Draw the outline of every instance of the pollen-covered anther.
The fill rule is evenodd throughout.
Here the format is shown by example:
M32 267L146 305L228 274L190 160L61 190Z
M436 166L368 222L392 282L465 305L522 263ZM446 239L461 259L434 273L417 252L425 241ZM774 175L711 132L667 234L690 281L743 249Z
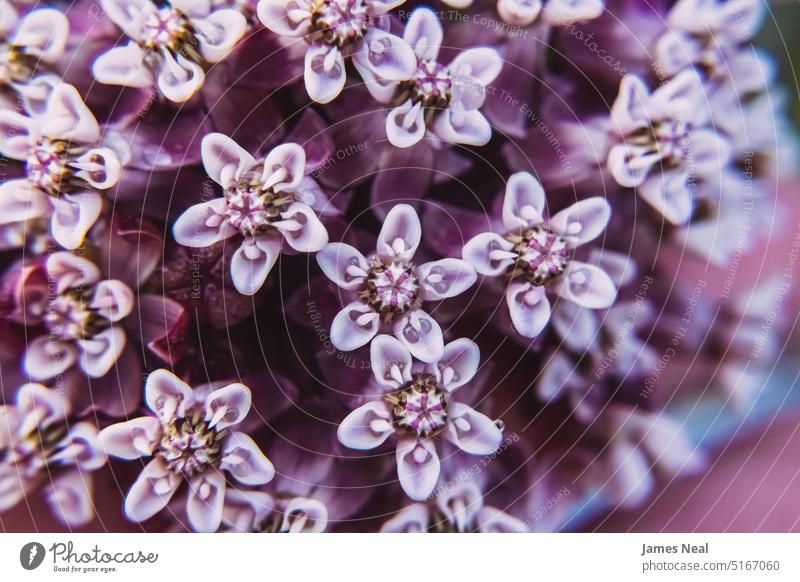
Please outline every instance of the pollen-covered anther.
M511 235L506 238L515 245L517 262L509 269L513 277L522 276L535 285L540 286L545 284L565 271L570 261L570 250L566 240L559 235L545 228L537 226L526 231L521 235ZM501 260L509 258L511 253L501 250L495 250L496 255L495 260Z
M419 305L419 282L413 265L396 260L386 263L376 258L370 267L364 287L361 293L361 297L383 316L385 321L391 321L395 316L400 315Z
M417 374L407 386L398 392L388 395L387 400L392 406L392 412L395 425L398 429L414 434L419 437L426 437L437 433L447 425L448 420L447 405L444 392L437 385L433 376Z
M311 12L311 25L312 31L309 36L312 41L318 39L327 44L343 48L361 40L369 29L369 16L366 2L362 0L317 0Z
M220 456L220 439L217 431L209 426L198 412L185 418L180 418L163 426L163 434L157 454L163 460L170 471L190 478L202 472L217 462Z
M294 201L294 197L285 193L276 193L267 185L261 183L259 179L254 176L254 172L250 172L226 194L226 213L228 222L244 236L254 236L267 230L281 220L281 212ZM290 229L292 225L283 225ZM261 176L259 171L256 176Z

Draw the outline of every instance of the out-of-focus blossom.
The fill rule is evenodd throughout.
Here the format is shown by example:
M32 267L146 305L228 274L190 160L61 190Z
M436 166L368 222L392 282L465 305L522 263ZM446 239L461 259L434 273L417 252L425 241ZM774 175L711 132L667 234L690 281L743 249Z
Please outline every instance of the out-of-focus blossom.
M518 333L525 337L533 338L540 334L550 320L551 308L548 292L587 309L601 309L609 307L616 299L616 288L610 277L600 267L573 259L576 248L595 239L602 234L610 218L611 208L603 198L597 197L577 202L549 219L545 219L545 194L539 182L529 173L518 173L511 176L507 184L502 213L502 222L495 231L483 233L468 241L463 250L463 255L482 276L506 279L505 296L511 318Z
M45 494L53 513L64 523L74 527L86 524L94 517L90 473L105 465L106 457L97 446L97 428L87 422L76 422L72 420L69 402L57 391L38 384L25 384L17 390L14 404L0 405L0 512L11 509L43 484L48 483Z
M404 39L412 48L416 56L416 69L410 79L399 81L389 79L384 83L368 83L367 88L379 102L395 105L386 120L386 132L390 142L397 147L410 147L424 138L427 130L442 141L480 146L490 142L492 131L488 121L479 111L486 97L486 86L493 82L502 69L502 61L497 50L487 47L469 49L459 53L449 65L443 65L438 60L444 30L434 11L426 8L418 8L413 12L404 29Z
M441 327L422 307L425 301L437 301L458 295L470 287L476 280L476 273L470 264L461 259L447 258L425 263L417 266L412 262L421 240L421 225L415 210L410 205L400 204L393 207L386 217L377 241L376 253L367 258L355 248L345 243L331 243L318 253L317 260L325 275L355 299L336 315L331 327L331 340L336 347L347 352L368 344L382 329L391 329L395 336L417 359L432 363L442 357L444 345Z
M279 256L284 242L294 251L313 253L323 248L328 240L327 231L315 213L325 207L327 200L316 182L306 174L306 153L299 144L287 143L272 149L260 163L227 136L216 133L205 136L202 145L203 162L209 176L224 188L224 197L197 204L184 212L175 223L173 233L178 243L191 247L202 248L239 234L243 239L230 264L232 281L239 293L252 296L261 288Z
M543 21L549 24L558 26L576 22L595 19L603 13L605 6L605 0L497 0L497 11L505 23L515 26L529 26L538 20L540 16ZM445 4L457 9L465 9L471 6L474 0L445 0Z
M155 85L168 100L180 103L188 100L201 88L205 80L205 70L226 57L246 31L247 21L238 8L217 8L210 2L199 0L173 0L162 5L148 0L102 0L101 4L106 15L131 39L126 46L113 48L96 59L92 68L94 76L99 82L147 89Z
M432 363L414 362L406 346L394 337L377 336L371 345L371 368L378 383L385 392L381 399L369 402L350 413L342 422L338 431L339 440L347 447L362 450L375 449L393 435L397 438L396 453L398 477L405 492L417 502L431 494L440 476L440 456L436 444L443 439L465 452L475 455L487 455L496 451L502 439L502 431L496 422L456 399L455 392L475 377L480 361L480 351L476 344L463 338L447 344L441 357Z
M251 406L250 389L239 383L217 388L212 385L203 385L193 389L166 370L161 369L149 374L145 388L145 400L154 416L146 416L113 425L100 431L99 446L109 455L127 460L152 456L126 497L125 512L129 519L138 522L146 520L158 513L167 505L184 480L188 483L189 491L186 508L190 523L196 531L215 532L221 523L227 486L224 470L243 485L262 485L272 480L276 470L249 436L233 429L246 418Z
M328 511L325 505L316 499L293 496L274 496L262 491L252 491L229 488L226 492L223 513L223 523L230 531L241 532L286 533L318 533L325 530L328 520Z
M46 111L42 115L29 117L10 110L0 110L0 153L10 158L26 162L26 179L9 180L0 185L0 227L50 216L50 228L53 238L65 248L74 249L81 245L87 232L97 220L103 208L103 196L97 191L109 189L119 180L122 170L120 159L113 149L103 146L100 127L74 87L64 83L54 88L47 101Z
M344 87L346 79L345 58L349 57L365 83L378 85L386 81L403 81L411 78L417 64L414 52L405 40L389 32L385 17L388 11L402 4L406 0L324 0L317 2L309 0L259 0L258 15L262 23L273 32L284 37L302 39L309 45L306 51L304 77L307 93L315 102L328 103L339 95Z

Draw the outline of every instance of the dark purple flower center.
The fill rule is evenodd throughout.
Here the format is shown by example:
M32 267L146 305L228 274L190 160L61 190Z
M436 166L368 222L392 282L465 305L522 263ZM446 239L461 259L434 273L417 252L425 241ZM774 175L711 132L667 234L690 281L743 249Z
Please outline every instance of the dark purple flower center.
M426 437L437 433L447 425L448 419L447 406L445 394L438 386L433 376L417 374L407 386L398 392L388 395L387 400L392 406L392 412L395 426L402 431L411 433L419 437Z
M199 412L195 412L192 416L177 419L163 426L163 433L160 444L156 454L163 460L169 470L189 479L201 473L218 461L221 445L219 434L215 429L210 428Z
M548 229L537 226L526 231L521 235L509 235L505 238L516 245L514 249L518 255L516 263L509 268L512 277L521 276L537 286L541 286L563 273L569 264L571 257L570 249L565 239Z
M70 290L57 296L51 300L44 316L44 323L51 337L66 341L71 341L90 338L109 326L109 321L88 305L90 293L74 290Z
M296 200L293 195L288 193L276 193L270 188L264 188L261 179L261 167L258 168L245 173L239 181L226 194L226 213L228 222L244 236L254 236L269 229L272 223L281 219L280 213Z
M413 265L397 260L385 263L376 258L371 265L361 294L362 298L381 314L385 321L390 321L396 316L404 313L419 305L419 284L415 269Z
M316 0L311 16L311 22L312 32L309 40L313 41L320 40L324 43L342 48L353 44L363 38L370 26L367 1L363 0Z

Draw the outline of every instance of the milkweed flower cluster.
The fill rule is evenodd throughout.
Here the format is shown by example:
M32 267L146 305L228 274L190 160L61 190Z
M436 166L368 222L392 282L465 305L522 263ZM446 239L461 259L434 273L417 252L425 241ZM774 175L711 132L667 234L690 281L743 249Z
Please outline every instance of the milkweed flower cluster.
M797 149L772 57L751 43L768 10L764 0L491 0L446 0L447 10L413 0L106 0L40 7L0 0L0 512L4 524L51 515L66 528L222 532L507 532L575 530L619 507L636 511L667 483L709 471L717 444L733 445L732 427L754 421L747 412L775 405L765 379L785 346L795 303L796 215Z

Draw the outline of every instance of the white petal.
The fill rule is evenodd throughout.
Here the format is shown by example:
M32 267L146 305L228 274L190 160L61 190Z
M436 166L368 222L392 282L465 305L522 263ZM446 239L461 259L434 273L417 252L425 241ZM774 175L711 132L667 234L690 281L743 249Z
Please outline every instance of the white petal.
M69 289L93 286L100 278L100 270L94 263L78 255L64 251L59 251L48 256L45 266L49 278L56 282L55 292L60 295Z
M410 498L416 501L421 501L427 498L433 491L440 474L440 461L436 450L433 441L429 440L419 441L413 438L404 438L398 442L396 454L399 481L403 489Z
M601 269L595 266L577 261L572 261L560 278L556 287L556 291L560 297L571 301L587 309L603 309L612 305L616 298L616 289L610 277Z
M380 317L370 306L356 300L342 309L335 317L331 325L330 337L333 344L337 349L344 351L352 351L368 343L377 333L380 323Z
M128 460L139 458L152 455L159 443L162 435L161 423L157 418L146 416L111 425L101 431L98 436L98 445L106 454Z
M470 77L477 80L481 85L485 87L491 84L497 77L500 73L502 68L502 59L497 50L487 47L480 47L461 51L450 64L448 68L450 74L456 77Z
M498 13L505 22L511 25L518 26L526 26L533 23L539 15L542 8L542 4L541 0L499 0L497 6Z
M237 9L221 9L213 12L205 18L196 18L191 21L196 28L200 51L204 59L210 63L216 63L224 59L232 50L245 33L247 26L247 22L244 16Z
M378 28L371 28L359 44L355 45L352 55L352 62L359 72L365 71L368 79L372 74L377 78L390 81L401 81L411 78L417 66L417 58L409 44L401 38Z
M233 182L239 179L244 172L255 165L255 159L231 138L221 133L211 133L203 137L201 145L201 155L206 172L214 181L226 188Z
M115 280L105 280L99 282L96 286L90 302L89 307L107 319L113 322L119 321L132 312L134 301L133 291L126 284L121 281Z
M94 116L85 104L74 86L64 83L54 88L48 100L47 109L42 128L42 134L50 137L87 144L96 144L100 139L100 128Z
M546 296L544 288L527 283L516 282L510 284L506 292L506 299L513 324L517 332L524 337L533 338L538 336L549 322L551 309L549 301Z
M413 258L421 239L421 223L414 208L406 204L398 204L393 207L386 216L377 240L377 252L380 258L389 261L396 258L407 261Z
M169 503L181 482L179 477L167 469L163 462L159 457L148 463L131 488L125 500L124 508L128 518L135 522L145 521L159 512Z
M263 25L273 32L279 35L293 37L300 37L305 35L309 29L311 12L309 3L302 0L259 0L257 8L257 14Z
M107 374L118 359L126 345L126 333L121 327L112 327L101 332L88 339L78 340L77 343L81 351L79 362L81 368L90 378L99 378Z
M238 292L244 295L253 295L261 288L280 255L281 243L277 237L262 236L257 238L248 238L244 240L231 259L230 271L233 283Z
M271 481L275 475L275 470L272 464L253 440L247 435L241 432L234 431L226 438L222 452L220 468L227 471L239 482L246 485L263 485Z
M328 511L326 506L322 503L314 499L299 497L295 497L289 501L283 511L284 517L280 530L281 532L294 533L319 533L325 530L328 520Z
M490 124L481 112L477 110L465 111L452 105L434 119L432 130L439 138L449 143L482 146L490 141L492 133Z
M317 253L316 258L319 265L325 275L342 289L351 290L359 289L365 281L369 266L365 258L357 249L345 243L334 242L327 245Z
M381 533L422 533L427 531L429 527L429 512L426 504L420 503L415 503L401 510L391 519L384 523L381 529Z
M527 172L519 172L512 175L507 182L503 204L503 224L511 232L542 223L546 202L545 193L540 183L534 176Z
M462 403L452 402L449 407L450 421L446 435L451 442L467 453L478 455L490 455L498 449L503 439L502 432L493 420Z
M629 73L621 81L618 95L612 107L611 114L612 129L624 136L649 121L646 106L650 96L649 88L640 77Z
M39 139L42 120L28 117L10 109L1 109L0 114L0 153L7 157L18 160L26 160L32 152L35 145Z
M444 346L442 330L438 323L429 315L420 309L414 309L397 321L394 326L394 334L408 349L414 357L423 362L430 363L437 361L442 357Z
M419 103L415 103L409 98L405 103L392 109L387 116L386 121L386 129L387 137L391 144L400 148L405 148L413 146L423 139L426 132L425 115L425 111Z
M73 344L54 341L45 335L34 340L29 344L24 357L23 366L25 371L33 380L44 381L62 374L74 365L78 358L78 350Z
M179 216L173 226L173 235L176 241L181 245L198 248L207 247L236 234L236 229L228 222L226 214L227 205L224 198L218 198L207 202L191 206Z
M305 57L304 78L306 89L310 98L319 103L328 103L337 97L343 89L346 79L346 73L344 61L341 53L337 48L326 45L315 45L308 48Z
M27 178L17 180L10 180L0 184L0 224L8 224L21 222L50 215L52 206L47 195L34 187Z
M366 403L350 413L342 422L337 431L337 435L340 442L347 447L358 450L367 450L375 448L382 444L394 431L391 422L391 415L385 402L380 401Z
M414 10L405 25L403 36L404 40L411 46L420 61L436 60L439 52L443 37L443 28L435 12L428 8L422 7Z
M63 55L69 32L69 26L66 15L58 10L47 8L41 8L28 13L18 25L13 37L13 44L24 47L26 53L37 56L42 62L50 64L56 63Z
M89 191L73 194L64 194L59 198L53 200L53 213L51 217L51 230L53 237L59 244L68 249L75 249L81 246L88 231L96 222L100 215L103 205L103 197L96 192Z
M480 364L480 348L472 341L465 338L460 338L445 345L442 357L433 365L436 369L441 387L451 393L471 380L476 374Z
M692 215L694 203L691 187L688 181L688 174L678 169L654 175L645 181L638 189L639 195L671 223L677 225L687 224Z
M214 532L218 529L221 522L226 488L225 478L221 471L211 468L193 478L189 483L189 493L186 508L190 524L195 532Z
M394 388L399 388L406 383L411 381L412 361L412 355L402 342L392 336L384 335L377 335L370 345L370 359L372 371L378 383L382 386L388 386Z
M95 79L100 83L140 88L150 88L156 82L145 63L145 54L141 47L135 42L131 41L126 46L114 47L97 57L92 65L92 73Z
M637 187L643 183L656 165L662 162L662 154L646 146L634 145L624 143L614 145L609 152L606 164L609 171L618 184L625 187Z
M220 430L239 423L246 417L251 407L252 397L250 389L246 385L235 383L213 391L206 399L205 408L205 418L209 422L209 426Z
M158 369L148 375L145 385L145 400L147 405L159 418L164 424L185 416L187 407L193 403L192 388L167 369Z
M596 340L598 331L598 324L594 314L570 301L563 301L557 303L553 309L552 316L553 327L569 348L579 353L589 349Z
M37 432L57 422L63 422L67 417L70 411L70 403L65 397L54 390L39 384L29 383L23 385L19 388L15 399L16 411L20 418L20 424L17 430L19 434L27 434L33 431Z
M44 495L54 515L69 527L81 527L86 525L94 518L94 508L92 498L92 476L77 470L73 470L56 477L44 491Z
M177 103L183 103L192 97L202 86L205 80L205 74L202 67L178 54L176 59L170 52L162 51L163 61L158 77L157 83L160 90L167 99Z
M462 255L475 269L480 274L493 277L498 277L507 271L516 261L517 253L513 252L514 245L499 235L491 232L487 232L478 235L466 243L462 251Z
M422 286L421 293L422 300L434 301L457 296L471 287L477 279L477 273L471 264L464 260L452 258L446 258L420 265L417 270L419 281Z
M328 241L327 231L315 212L306 204L295 202L285 211L281 213L282 221L273 222L272 226L281 231L287 244L295 250L301 252L313 253L318 251L324 247Z
M100 3L106 15L130 37L137 40L141 38L142 26L147 16L156 11L156 6L148 0L100 0Z
M264 186L270 187L277 192L287 191L292 193L299 187L305 176L306 153L303 147L295 143L286 143L273 148L265 159L262 179Z
M578 202L559 212L548 221L549 227L568 241L573 246L582 245L598 237L605 229L610 219L611 213L611 206L603 197L593 197Z
M77 169L76 176L85 180L96 189L104 190L113 187L118 181L122 172L122 164L119 158L115 152L109 148L93 148L74 161L70 165Z

